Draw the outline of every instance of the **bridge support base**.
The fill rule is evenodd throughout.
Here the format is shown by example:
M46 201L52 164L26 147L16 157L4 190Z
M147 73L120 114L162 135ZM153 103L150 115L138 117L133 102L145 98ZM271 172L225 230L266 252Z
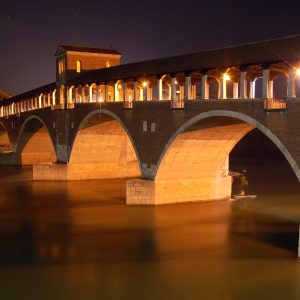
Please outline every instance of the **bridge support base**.
M104 163L82 164L65 164L59 163L47 164L33 165L33 180L80 180L103 179L126 178L131 178L140 176L140 172L137 163L133 162L124 164L112 163Z
M187 179L173 180L156 180L158 181L136 179L127 181L126 190L126 204L131 205L156 205L174 203L205 201L211 201L225 199L229 199L231 196L232 180L230 176L225 177L213 178Z

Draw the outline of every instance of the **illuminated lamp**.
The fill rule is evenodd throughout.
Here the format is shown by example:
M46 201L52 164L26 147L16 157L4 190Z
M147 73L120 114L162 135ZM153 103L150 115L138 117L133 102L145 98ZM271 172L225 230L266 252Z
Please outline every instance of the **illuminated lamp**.
M227 81L230 80L230 76L226 73L222 76L225 78L223 79Z

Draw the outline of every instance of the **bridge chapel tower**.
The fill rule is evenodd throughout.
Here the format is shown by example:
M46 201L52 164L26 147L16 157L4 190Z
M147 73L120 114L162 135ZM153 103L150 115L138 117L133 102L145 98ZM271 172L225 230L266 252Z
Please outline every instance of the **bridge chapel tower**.
M71 79L89 71L99 69L106 68L119 65L121 60L121 54L117 51L113 49L94 48L62 45L58 47L58 48L55 54L56 60L56 103L60 108L64 108L67 101L67 82Z

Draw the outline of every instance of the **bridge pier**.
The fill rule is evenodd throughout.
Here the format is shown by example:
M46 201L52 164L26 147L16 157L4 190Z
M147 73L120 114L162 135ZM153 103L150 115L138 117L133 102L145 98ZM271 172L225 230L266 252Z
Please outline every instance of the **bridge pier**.
M126 186L126 205L156 205L174 203L192 202L201 201L212 201L229 199L231 196L232 180L231 176L220 177L213 178L201 178L189 179L167 180L146 180L138 179L128 180Z
M139 176L140 174L139 168L136 162L131 162L127 163L95 163L75 164L69 163L65 164L61 163L57 163L43 164L33 165L33 180L81 180L104 179L129 178L133 178Z

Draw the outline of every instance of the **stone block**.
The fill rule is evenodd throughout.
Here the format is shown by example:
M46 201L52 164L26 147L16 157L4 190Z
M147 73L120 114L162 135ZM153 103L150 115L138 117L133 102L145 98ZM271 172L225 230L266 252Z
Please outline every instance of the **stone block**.
M224 176L226 177L191 179L165 180L144 180L140 179L128 180L126 186L127 193L126 194L126 204L131 205L154 205L176 203L202 201L209 201L229 199L231 195L232 180L230 176Z

